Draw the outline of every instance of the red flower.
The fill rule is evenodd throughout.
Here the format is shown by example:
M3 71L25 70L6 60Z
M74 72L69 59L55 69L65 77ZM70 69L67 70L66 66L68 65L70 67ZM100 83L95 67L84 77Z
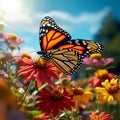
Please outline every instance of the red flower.
M30 59L32 59L32 58L29 54L25 53L24 53L20 56L14 56L12 60L16 63L21 66L24 65L25 61L24 62L24 57L26 57ZM25 60L26 60L26 59L25 58Z
M50 84L53 79L53 78L58 79L58 75L56 71L55 72L55 67L51 64L47 64L47 63L44 59L40 58L36 58L35 60L30 59L32 58L24 57L20 57L20 59L19 61L17 57L14 61L18 62L18 63L20 66L20 68L17 73L19 75L17 76L24 75L23 80L24 83L26 83L30 80L35 81L37 81L37 85L40 86L41 86L43 82Z
M59 112L59 110L64 110L64 108L69 109L67 110L71 110L71 107L74 106L74 102L73 104L72 99L65 90L65 89L59 87L55 88L53 86L49 86L49 90L45 88L41 91L38 93L39 97L37 100L38 100L38 104L37 102L36 107L40 110L44 111L46 114L50 114L51 113L55 116L57 116Z
M89 82L91 87L101 87L102 85L101 84L104 80L108 79L109 81L113 78L116 78L116 75L112 73L110 73L105 69L100 69L95 72L95 76L94 76L91 78L90 78Z

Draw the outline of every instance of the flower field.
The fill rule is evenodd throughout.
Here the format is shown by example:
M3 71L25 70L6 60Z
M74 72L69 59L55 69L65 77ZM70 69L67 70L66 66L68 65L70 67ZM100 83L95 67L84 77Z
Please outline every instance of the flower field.
M34 58L29 54L25 52L16 56L13 55L13 53L16 49L20 51L20 44L24 44L24 40L20 38L14 34L1 32L0 35L0 120L60 120L120 120L120 90L119 77L115 73L109 72L109 68L111 64L114 60L113 58L106 58L100 53L94 53L89 56L83 59L84 72L86 73L84 78L75 78L71 75L67 75L63 73L60 69L55 66L50 62L48 62L44 59L39 57L39 56Z

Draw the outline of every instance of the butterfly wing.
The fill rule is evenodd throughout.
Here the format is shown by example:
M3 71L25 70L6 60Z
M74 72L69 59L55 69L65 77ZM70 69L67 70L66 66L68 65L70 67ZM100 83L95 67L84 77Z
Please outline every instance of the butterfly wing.
M88 40L76 39L78 40L71 40L67 41L67 43L59 47L59 48L63 48L75 50L75 51L79 52L80 55L84 57L87 56L92 53L97 53L102 52L104 48L103 47L100 43Z
M64 30L58 26L52 18L47 16L48 17L44 17L41 22L39 34L39 37L41 49L43 51L39 51L38 54L42 55L43 58L47 60L51 60L53 64L59 68L62 72L71 74L76 72L80 68L82 61L82 59L86 56L87 56L92 53L100 52L103 50L103 46L100 44L99 43L88 40L76 39L78 40L71 40L71 37L69 33L68 33Z
M57 67L64 73L72 74L75 73L79 68L80 70L80 68L82 61L83 57L79 54L80 53L76 51L71 49L51 49L53 50L49 50L47 53L51 54L52 57L51 62Z
M62 45L66 44L67 41L71 39L71 37L69 33L68 33L57 25L54 20L50 17L47 16L43 18L41 22L39 34L40 46L42 51L47 51L51 49L56 49Z

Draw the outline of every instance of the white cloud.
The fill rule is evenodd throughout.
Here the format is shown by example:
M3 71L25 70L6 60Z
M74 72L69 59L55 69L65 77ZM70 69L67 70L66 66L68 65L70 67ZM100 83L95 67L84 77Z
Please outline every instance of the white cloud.
M61 21L65 21L69 23L75 23L73 24L84 23L90 23L97 22L102 19L102 18L106 16L106 15L110 10L111 9L107 7L102 10L103 11L91 13L85 12L77 16L74 16L68 13L57 11L52 11L45 14L43 15L48 15L53 17L54 18L58 19L58 22L60 20ZM40 19L41 15L41 13L39 16Z
M4 20L8 28L11 29L22 31L24 31L32 33L36 33L37 32L38 34L39 25L40 21L43 17L48 15L49 16L53 17L60 26L66 26L63 28L68 28L69 30L71 25L72 26L74 27L75 25L77 26L83 24L93 24L95 25L99 23L106 15L109 11L110 9L108 8L107 8L103 9L104 10L98 12L90 13L85 12L79 15L75 16L65 12L57 11L51 11L47 13L37 13L31 14L27 13L23 14L25 13L14 13L14 15L9 14L5 15L4 16ZM3 14L0 14L0 16L1 15ZM1 19L1 16L0 17ZM92 29L93 31L93 28Z

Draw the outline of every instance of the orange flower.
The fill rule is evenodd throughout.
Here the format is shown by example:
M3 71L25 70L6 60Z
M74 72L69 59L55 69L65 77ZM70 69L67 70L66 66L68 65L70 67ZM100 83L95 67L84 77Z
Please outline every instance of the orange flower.
M105 112L101 112L100 114L95 113L97 112L92 112L90 116L90 120L112 120L111 116L109 115L111 114L106 114Z
M74 88L69 88L68 87L67 92L73 96L73 101L75 101L76 107L82 107L84 105L88 104L89 102L93 97L93 96L92 92L86 91L83 90L85 89L78 87L72 87Z
M37 58L33 60L32 59L27 57L22 57L24 58L20 58L20 60L21 61L17 60L19 64L20 62L20 68L17 73L19 75L17 76L24 75L23 80L24 83L26 83L30 80L34 81L38 81L37 82L38 87L42 85L42 83L45 83L43 82L50 84L53 79L53 78L58 79L58 75L56 71L55 72L55 67L51 64L47 64L47 63L44 59L40 58Z

